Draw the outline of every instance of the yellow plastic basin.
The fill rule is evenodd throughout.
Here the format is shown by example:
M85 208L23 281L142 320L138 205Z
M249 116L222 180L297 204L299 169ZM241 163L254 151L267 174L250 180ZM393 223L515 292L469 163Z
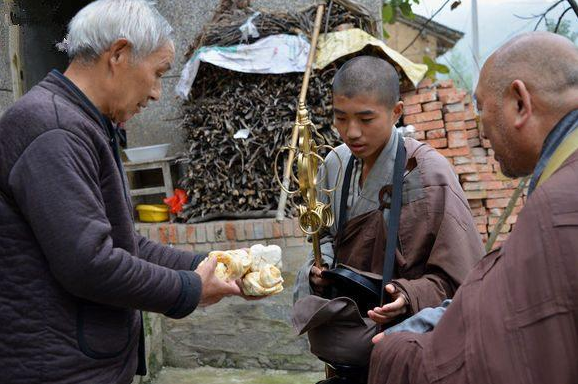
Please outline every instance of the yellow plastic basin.
M169 209L166 205L160 204L153 204L149 205L141 204L136 206L139 216L139 220L143 222L163 222L169 220Z

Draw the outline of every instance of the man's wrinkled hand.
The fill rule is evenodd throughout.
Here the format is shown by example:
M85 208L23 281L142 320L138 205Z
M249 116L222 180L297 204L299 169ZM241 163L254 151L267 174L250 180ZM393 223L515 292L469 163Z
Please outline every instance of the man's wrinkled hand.
M217 260L215 256L211 256L203 263L199 265L195 271L201 278L202 284L202 292L199 304L202 307L211 305L219 302L222 298L235 295L237 296L241 296L242 292L238 284L234 281L224 281L218 278L215 274L215 269L217 264Z
M387 284L385 288L387 293L391 295L393 299L393 301L381 307L376 307L372 310L368 310L368 316L374 321L379 324L384 324L393 320L397 317L406 313L408 302L404 294L393 284Z
M311 268L309 276L310 283L313 290L317 293L321 293L326 286L330 285L331 281L322 277L321 272L328 269L324 266L319 268L314 265Z

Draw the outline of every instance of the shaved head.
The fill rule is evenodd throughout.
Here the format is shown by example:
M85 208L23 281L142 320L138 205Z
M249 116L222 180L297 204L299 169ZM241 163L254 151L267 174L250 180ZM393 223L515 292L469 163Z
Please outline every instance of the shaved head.
M389 108L393 108L400 98L399 83L399 76L393 65L381 58L370 56L359 56L350 60L343 64L336 74L333 81L333 96L340 95L350 98L359 95L369 95L374 96L379 103L382 103Z
M504 174L513 177L523 176L532 173L539 158L545 140L550 132L563 117L571 111L578 108L578 48L567 38L548 32L531 32L518 35L494 52L483 66L475 95L482 123L483 131L491 143Z
M557 95L571 89L578 87L578 48L568 39L559 35L548 32L530 32L516 36L493 53L484 65L483 72L486 76L485 80L487 87L498 94L502 92L512 81L519 79L524 81L530 93L545 95ZM559 99L549 99L555 105L559 105Z

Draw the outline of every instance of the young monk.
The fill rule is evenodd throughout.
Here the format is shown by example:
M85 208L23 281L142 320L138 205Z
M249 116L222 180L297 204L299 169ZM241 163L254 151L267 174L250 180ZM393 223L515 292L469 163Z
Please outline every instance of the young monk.
M310 295L323 296L334 282L321 276L322 271L333 266L334 262L348 264L360 270L381 275L385 251L383 247L388 219L392 177L398 142L402 140L406 153L402 193L402 204L394 273L394 277L385 287L390 303L361 313L371 336L376 324L387 324L411 315L427 307L435 307L454 294L466 275L483 254L483 246L461 186L448 161L433 148L410 138L403 138L394 126L403 113L403 104L399 99L399 77L393 66L383 59L369 56L359 56L345 63L336 74L333 83L334 124L344 143L326 157L326 165L320 167L318 178L322 188L335 190L331 196L335 224L322 236L321 245L324 265L321 269L314 266L312 256L299 271L295 287L295 320L298 331L310 330L312 325L305 325L318 308L332 302L328 299L308 297ZM340 161L344 173L348 165L352 167L349 185L343 185L344 177L339 178ZM347 363L348 356L340 356L340 363ZM340 219L342 203L345 207L345 214ZM344 193L348 193L346 202L341 203ZM370 338L359 341L371 345ZM327 362L332 357L322 356ZM318 348L312 344L314 353Z

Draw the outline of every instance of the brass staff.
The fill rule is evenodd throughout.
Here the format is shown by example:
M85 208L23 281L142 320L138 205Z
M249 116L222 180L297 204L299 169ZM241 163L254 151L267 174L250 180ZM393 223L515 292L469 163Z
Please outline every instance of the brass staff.
M302 231L311 236L316 266L320 267L322 263L319 234L322 229L332 225L334 220L330 205L317 200L318 188L317 171L320 164L323 164L324 160L318 153L319 148L334 149L326 145L318 145L314 139L314 134L323 139L317 132L315 127L311 121L305 105L308 86L313 63L325 5L321 4L317 10L310 50L299 97L297 116L293 129L290 145L282 148L278 153L275 162L275 176L282 189L277 215L277 220L283 220L287 197L299 194L305 203L297 207L299 215L299 224ZM283 182L280 181L277 171L277 165L280 154L288 150L288 158L284 168ZM297 182L299 188L293 191L289 190L291 181ZM293 163L297 157L297 177L292 173ZM321 189L322 193L330 194L332 190Z

